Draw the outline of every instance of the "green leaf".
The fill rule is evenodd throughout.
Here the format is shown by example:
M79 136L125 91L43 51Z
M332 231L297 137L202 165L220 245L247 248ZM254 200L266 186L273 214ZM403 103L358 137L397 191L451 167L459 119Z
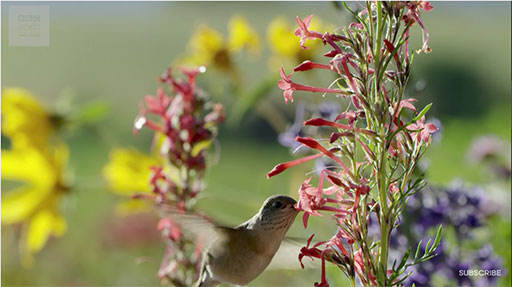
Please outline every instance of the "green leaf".
M387 282L386 272L384 267L382 263L380 263L379 266L377 273L378 273L377 275L379 279L378 282L380 287L381 286L387 286Z
M409 257L410 253L410 249L408 249L405 253L397 269L398 270L402 269L405 265L407 260Z
M419 254L420 248L422 241L423 240L420 240L417 246L417 247L414 258L417 259Z
M430 103L421 110L420 113L413 118L413 122L415 122L422 118L429 110L431 108L432 104L433 103Z
M428 253L429 249L430 251L429 247L431 243L431 239L429 239L425 247L425 254Z
M437 231L436 236L434 240L434 241L431 252L435 251L435 250L437 247L440 241L442 232L442 225L440 225Z

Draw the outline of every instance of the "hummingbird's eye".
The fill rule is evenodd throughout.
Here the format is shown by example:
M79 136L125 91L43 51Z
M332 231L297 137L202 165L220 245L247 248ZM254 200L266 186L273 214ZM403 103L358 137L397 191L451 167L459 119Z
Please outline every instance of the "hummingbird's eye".
M277 209L278 208L282 208L283 206L283 204L281 202L277 201L275 201L272 205L272 207Z

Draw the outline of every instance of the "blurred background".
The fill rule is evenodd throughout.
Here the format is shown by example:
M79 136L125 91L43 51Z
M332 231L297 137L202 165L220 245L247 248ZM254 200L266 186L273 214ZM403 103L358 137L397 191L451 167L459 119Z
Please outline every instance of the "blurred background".
M2 87L21 87L32 92L47 109L73 111L91 103L99 103L109 109L94 128L71 129L61 135L70 145L69 168L73 187L59 204L68 227L64 236L51 239L35 257L35 264L29 269L22 268L18 254L20 229L15 226L2 226L2 282L4 286L159 286L159 280L156 274L165 247L155 227L157 219L152 213L121 215L115 208L124 198L109 192L101 172L109 158L109 150L118 147L134 147L148 154L151 142L151 133L143 130L137 137L132 134L133 122L144 95L156 93L156 78L171 64L187 61L194 51L193 34L201 27L215 29L229 42L228 23L233 16L243 17L260 39L246 50L229 55L229 69L214 59L204 75L199 76L199 84L214 100L225 104L227 121L219 130L218 147L206 179L207 186L197 206L225 224L235 225L251 217L269 195L280 193L294 196L307 168L269 179L264 176L275 164L294 158L288 147L280 145L277 137L293 120L298 103L319 104L322 98L298 93L294 103L285 105L276 84L280 65L288 72L301 60L301 55L287 54L275 44L276 35L270 27L278 19L293 32L296 14L302 17L312 14L320 27L330 29L350 23L350 16L330 2L250 2L246 3L228 2L153 2L143 3L81 2L23 3L23 5L47 5L50 12L50 45L46 47L13 47L8 45L8 11L13 2L2 2ZM497 173L497 164L510 171L511 95L511 30L510 3L500 2L433 2L433 11L421 14L430 36L431 54L415 55L408 95L419 99L419 107L433 102L428 118L442 123L442 132L434 142L422 162L430 184L442 188L455 185L470 190L478 189L483 201L490 202L481 223L464 240L468 250L480 250L485 242L498 257L503 274L494 285L510 286L510 174ZM249 286L312 286L320 271L266 272ZM327 239L336 229L324 218L315 218L310 230L305 230L298 221L288 234L306 239L311 233ZM329 270L328 277L333 286L342 286L345 282L338 270ZM486 138L497 145L491 157L478 157L475 153L490 146ZM334 80L315 75L303 82L325 84ZM415 26L411 46L419 47L421 30ZM438 281L449 286L455 279L442 275ZM319 62L325 50L320 44L315 55ZM2 136L2 150L10 144ZM447 209L445 213L458 211Z

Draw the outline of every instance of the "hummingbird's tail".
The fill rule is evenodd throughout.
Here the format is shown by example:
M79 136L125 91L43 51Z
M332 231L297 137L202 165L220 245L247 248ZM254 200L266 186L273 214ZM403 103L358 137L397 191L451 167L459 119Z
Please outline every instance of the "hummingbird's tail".
M203 262L203 266L201 270L201 273L198 280L194 286L195 287L216 287L222 282L217 281L212 278L209 270L208 270L206 262Z

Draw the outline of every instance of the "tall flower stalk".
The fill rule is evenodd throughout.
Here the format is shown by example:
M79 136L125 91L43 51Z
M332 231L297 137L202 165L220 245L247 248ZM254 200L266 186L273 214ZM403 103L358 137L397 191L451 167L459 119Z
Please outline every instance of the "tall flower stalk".
M215 138L217 126L224 120L222 105L210 102L205 93L196 86L195 79L198 73L204 69L182 69L183 78L175 78L169 69L159 78L160 82L168 86L170 96L161 87L157 90L156 95L145 95L144 100L145 105L140 105L140 114L136 119L134 125L136 133L145 126L155 132L153 148L157 158L156 163L150 167L151 172L147 180L149 187L150 193L139 193L135 198L149 198L157 203L173 206L177 212L184 212L191 211L197 196L203 189L205 185L203 179L206 169L207 151ZM174 286L191 286L197 278L200 261L201 243L192 238L185 236L180 228L171 218L163 216L160 220L157 227L162 232L162 236L166 244L166 250L158 274L162 281L170 283Z
M407 198L425 186L422 176L416 176L413 171L429 144L431 134L437 130L434 124L425 122L425 116L431 105L419 110L414 105L416 100L405 96L405 88L409 78L413 56L409 49L409 30L417 23L423 33L423 46L418 52L429 53L428 34L419 14L421 10L428 11L432 9L428 2L373 2L367 1L362 12L356 13L344 5L356 20L339 33L319 32L310 29L311 15L303 19L297 18L298 27L294 34L299 37L301 47L307 49L308 41L321 41L331 49L323 55L331 60L326 64L306 61L294 68L292 74L287 74L281 67L281 79L277 84L283 91L285 102L293 101L293 93L297 91L336 95L347 108L333 120L319 117L304 121L303 126L318 126L331 130L328 139L319 134L309 137L296 137L296 142L310 149L314 154L275 166L266 176L272 177L293 166L318 158L326 158L333 163L319 171L318 183L313 186L311 177L306 179L299 187L297 208L303 211L303 223L306 228L309 216L318 216L328 213L338 226L338 231L331 239L312 244L313 235L309 238L307 246L302 249L299 258L307 257L318 258L322 261L321 281L314 286L328 286L325 271L325 260L335 264L343 271L355 286L356 277L363 286L387 286L398 285L406 279L409 274L404 274L407 267L423 262L433 257L440 238L440 227L433 242L429 241L420 253L420 242L413 257L408 250L399 261L389 262L389 238L391 231L399 225L399 217L406 204ZM336 81L329 87L317 87L296 83L292 79L293 73L307 71L317 69L335 74ZM371 213L376 215L380 233L377 241L368 236L368 224Z

